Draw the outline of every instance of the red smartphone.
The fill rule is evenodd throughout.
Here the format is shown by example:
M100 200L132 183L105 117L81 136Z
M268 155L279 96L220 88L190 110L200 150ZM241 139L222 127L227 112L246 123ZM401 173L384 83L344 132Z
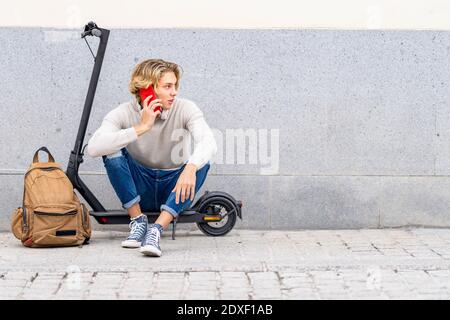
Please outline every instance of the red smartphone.
M148 104L150 104L150 102L156 99L158 99L157 95L155 93L152 85L148 85L150 86L146 89L145 88L141 89L140 89L139 93L141 100L141 104L143 108L144 102L144 101L148 96L152 95L152 96L149 101ZM161 106L156 106L154 110L154 112L158 111L162 112Z

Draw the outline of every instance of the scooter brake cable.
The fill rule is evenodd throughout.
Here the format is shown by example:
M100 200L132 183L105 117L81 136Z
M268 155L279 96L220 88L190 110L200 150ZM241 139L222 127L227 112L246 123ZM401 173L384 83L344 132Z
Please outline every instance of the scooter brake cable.
M91 47L90 47L88 42L87 41L85 37L84 39L94 59L94 63L96 59L96 58L92 50L91 51Z

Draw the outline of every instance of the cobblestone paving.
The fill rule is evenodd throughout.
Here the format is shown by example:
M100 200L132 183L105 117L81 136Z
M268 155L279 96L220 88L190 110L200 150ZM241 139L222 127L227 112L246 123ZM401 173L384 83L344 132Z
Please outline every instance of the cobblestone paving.
M180 230L175 241L171 240L169 231L162 236L163 257L159 258L144 257L137 249L123 249L119 245L127 233L118 231L94 231L91 244L82 247L39 249L24 248L10 233L0 233L0 299L235 299L239 300L274 299L450 299L450 229L417 229L328 230L306 231L266 231L234 230L225 237L206 237L198 231Z

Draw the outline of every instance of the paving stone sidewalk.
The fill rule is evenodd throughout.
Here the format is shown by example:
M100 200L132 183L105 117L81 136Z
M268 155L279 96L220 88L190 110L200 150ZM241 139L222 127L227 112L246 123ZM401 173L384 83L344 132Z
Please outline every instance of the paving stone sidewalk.
M159 258L144 257L137 249L122 249L120 243L128 233L121 231L94 230L91 244L81 247L42 249L31 249L23 247L9 232L0 233L0 299L233 299L242 300L265 299L450 299L450 229L408 229L273 231L234 230L226 236L217 238L204 236L199 230L180 230L175 241L171 240L170 231L163 234L162 241L163 256Z

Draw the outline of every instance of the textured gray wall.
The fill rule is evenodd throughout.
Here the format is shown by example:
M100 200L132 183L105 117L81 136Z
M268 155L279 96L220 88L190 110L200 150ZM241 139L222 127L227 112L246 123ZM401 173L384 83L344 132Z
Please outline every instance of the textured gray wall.
M203 189L227 191L244 202L243 219L236 227L265 229L393 227L409 225L450 226L450 63L450 33L434 31L374 31L155 29L140 30L112 29L86 138L86 142L109 110L130 98L126 88L132 68L142 59L158 57L179 63L184 70L179 96L194 100L204 112L210 126L225 136L226 129L279 129L279 171L271 175L261 175L262 161L255 164L215 164ZM21 203L24 172L38 147L46 145L65 169L75 138L94 60L77 31L30 28L0 28L0 61L1 67L0 106L2 123L0 130L2 140L0 158L0 227L7 230L11 211ZM87 157L81 168L85 181L108 208L120 207L99 160ZM97 41L89 39L95 51Z

